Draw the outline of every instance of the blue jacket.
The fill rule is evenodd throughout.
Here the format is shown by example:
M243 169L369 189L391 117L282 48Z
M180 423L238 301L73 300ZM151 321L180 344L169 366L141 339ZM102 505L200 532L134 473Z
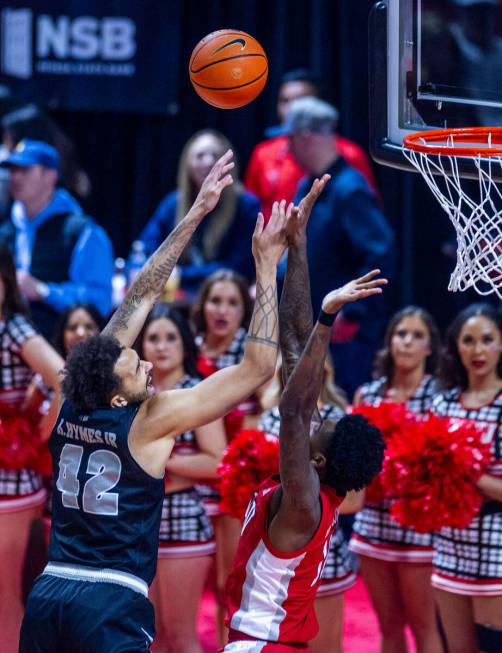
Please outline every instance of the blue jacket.
M363 176L339 157L327 171L332 177L314 206L307 229L307 248L313 308L317 314L325 294L374 268L380 268L383 275L390 279L393 275L395 247L393 231L381 211L374 195ZM346 319L361 322L361 332L368 325L371 332L370 321L385 317L385 301L380 297L345 305L342 313ZM314 178L306 178L300 182L295 200L297 204L310 188ZM280 277L284 278L286 261L280 265Z
M30 219L25 218L23 206L20 202L14 202L11 211L11 220L15 229L15 256L17 268L30 271L31 259L37 231L54 216L66 213L80 215L85 221L85 225L72 251L70 264L67 274L68 280L60 283L47 282L49 295L42 301L57 312L61 312L76 303L92 303L105 317L111 312L111 281L114 269L113 247L104 229L89 218L85 217L79 203L64 189L57 189L50 203L36 216ZM57 252L54 252L54 265L58 264ZM52 243L46 243L48 248Z
M192 247L191 251L192 261L186 264L180 264L181 272L181 286L186 290L195 292L203 280L212 273L221 268L229 268L242 274L250 281L254 279L255 271L251 247L256 220L260 208L258 198L246 191L242 191L238 198L235 216L217 249L215 259L208 262L204 260L201 252ZM176 219L176 207L178 199L178 191L173 191L163 199L150 220L144 228L139 238L144 242L147 254L151 254L174 228ZM192 240L192 246L203 233L211 218L210 214L204 218Z

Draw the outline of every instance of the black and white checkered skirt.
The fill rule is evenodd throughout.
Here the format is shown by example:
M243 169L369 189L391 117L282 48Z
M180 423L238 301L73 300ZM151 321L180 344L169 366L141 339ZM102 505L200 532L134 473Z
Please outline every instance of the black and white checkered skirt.
M350 545L350 549L357 554L386 561L397 562L431 563L433 558L433 535L417 533L411 529L404 528L390 516L390 501L384 501L378 504L368 504L356 515Z
M42 478L40 474L32 470L25 469L21 470L10 470L0 469L0 514L19 511L43 504L45 499L46 494L42 482Z
M484 506L480 515L476 517L466 529L443 528L435 537L434 570L431 583L436 588L456 594L471 596L502 596L502 503L490 502Z
M181 558L210 555L215 552L215 543L213 530L202 500L195 487L180 491L166 494L163 502L159 541L159 558Z
M198 484L196 485L196 489L202 499L207 515L213 517L223 514L220 507L221 496L215 486Z
M349 549L348 544L345 539L341 529L338 525L331 540L330 546L326 561L321 578L321 582L317 591L317 597L321 598L342 593L354 585L357 579L357 574L358 564L356 556Z

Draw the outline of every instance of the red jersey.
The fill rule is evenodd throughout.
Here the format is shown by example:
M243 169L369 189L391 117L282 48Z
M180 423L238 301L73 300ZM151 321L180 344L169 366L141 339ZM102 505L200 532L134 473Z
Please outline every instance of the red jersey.
M318 625L313 606L336 520L339 506L343 499L330 487L321 484L321 519L315 534L306 546L294 552L284 552L275 548L268 538L268 509L271 498L280 484L278 478L271 478L263 483L250 502L247 510L235 559L225 590L228 612L226 624L230 629L230 642L234 641L254 639L266 642L279 642L283 644L302 644L312 639L318 631Z
M246 188L260 199L262 210L266 220L270 217L273 201L285 199L289 202L294 198L299 182L306 174L298 164L289 150L287 136L279 136L258 144L253 150L244 179L244 184ZM338 152L347 162L364 176L372 190L377 194L376 183L368 157L362 148L355 143L336 134L336 143Z

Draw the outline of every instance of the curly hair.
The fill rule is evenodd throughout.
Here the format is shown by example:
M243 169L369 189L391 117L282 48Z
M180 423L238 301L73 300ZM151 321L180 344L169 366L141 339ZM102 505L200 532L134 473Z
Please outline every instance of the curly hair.
M114 371L115 365L123 349L117 339L111 336L96 335L83 342L76 344L70 352L66 361L65 374L62 385L63 392L67 400L80 412L87 414L99 407L107 406L115 393L121 390L121 379Z
M468 388L468 376L460 357L458 349L458 341L462 328L468 320L474 317L483 317L493 322L502 337L502 319L500 315L494 307L485 303L475 303L468 306L457 315L446 332L446 340L442 366L440 374L441 379L447 388L461 387L463 389ZM497 367L497 375L502 379L502 355L500 355Z
M333 422L324 423L320 429L326 429L329 437L325 452L326 462L326 475L324 482L335 489L339 496L344 496L348 491L364 489L381 470L383 461L385 445L381 432L367 421L362 415L346 415L338 421L333 429Z

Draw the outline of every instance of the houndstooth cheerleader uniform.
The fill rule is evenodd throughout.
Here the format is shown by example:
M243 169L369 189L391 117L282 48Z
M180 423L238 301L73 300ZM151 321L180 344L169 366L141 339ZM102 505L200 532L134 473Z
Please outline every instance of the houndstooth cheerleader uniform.
M28 387L33 376L33 372L21 357L21 350L24 344L31 338L39 334L26 318L19 314L15 314L6 321L0 321L0 346L2 361L0 373L0 416L2 404L7 410L22 406ZM18 511L44 504L45 492L42 486L42 479L39 473L29 469L13 470L2 469L0 460L0 514Z
M502 595L502 503L487 499L479 513L466 529L444 528L435 536L434 569L432 577L432 585L439 589L456 594L485 597ZM485 473L502 478L502 392L497 395L491 403L477 408L467 408L462 404L461 390L457 388L438 395L434 400L432 409L435 414L448 417L473 420L486 431L485 439L491 442L492 450L492 460Z
M390 516L390 509L391 503L388 499L377 503L366 502L364 508L356 515L350 545L351 550L361 555L385 561L398 562L425 563L431 563L433 558L433 533L420 534L409 528L404 528ZM423 415L428 411L437 392L437 381L429 375L425 375L415 393L406 403L407 408L412 412ZM361 403L375 406L385 399L387 389L387 378L382 377L361 387Z
M215 552L215 543L213 530L202 499L195 486L170 493L166 493L163 503L160 530L158 558L184 558L211 555ZM193 431L187 431L177 436L173 449L174 454L188 456L196 454L199 450L197 445L196 436ZM182 378L176 386L177 389L191 388L197 384L200 380L187 375Z
M218 370L240 363L244 355L247 333L244 328L239 328L226 352L215 359L200 354L198 364L199 372L204 378ZM256 414L257 410L257 403L253 398L249 398L230 411L223 419L228 442L232 439L236 432L241 428L245 415ZM221 497L214 485L199 484L196 489L203 498L207 513L210 517L222 514L219 507ZM202 336L197 336L196 343L200 350L203 340Z
M317 591L317 597L323 597L337 595L351 588L357 580L357 558L350 552L340 527L338 523L331 539L329 550L321 578L321 583ZM261 414L258 429L279 437L280 425L280 418L278 406ZM340 407L325 405L320 411L322 419L338 420L346 414Z

